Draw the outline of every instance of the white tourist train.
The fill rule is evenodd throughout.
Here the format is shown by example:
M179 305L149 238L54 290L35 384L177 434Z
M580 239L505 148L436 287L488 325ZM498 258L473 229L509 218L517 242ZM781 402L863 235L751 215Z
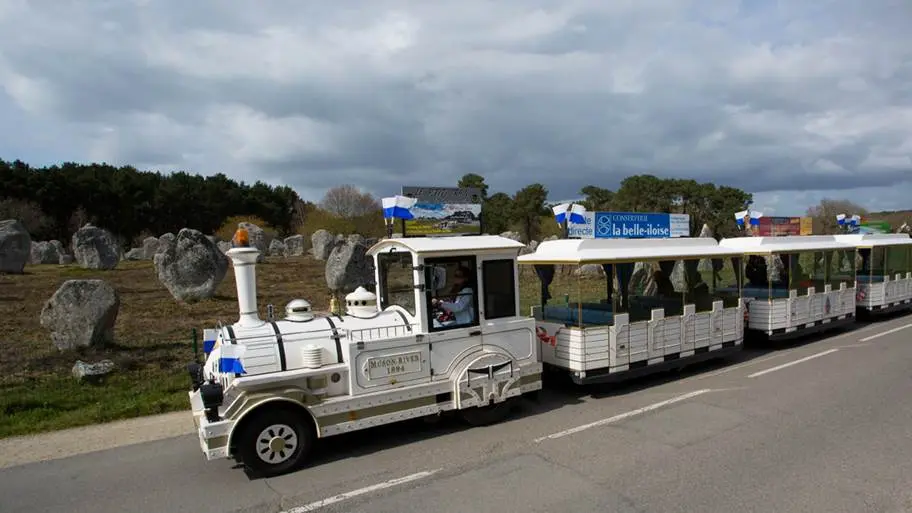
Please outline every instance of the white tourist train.
M247 233L240 229L237 246L227 252L234 267L240 316L236 322L205 330L205 363L189 365L192 384L189 398L202 450L207 459L234 458L263 475L279 475L301 466L317 439L375 426L453 411L475 426L503 420L513 399L541 390L543 365L568 373L576 383L605 382L726 355L742 349L745 333L752 330L770 335L800 334L815 327L854 322L856 277L859 284L878 284L879 247L885 247L883 283L898 284L886 289L893 304L910 295L912 255L888 248L912 248L908 242L885 245L886 237L838 238L831 236L747 237L716 242L713 238L556 240L541 243L534 252L519 256L524 245L502 236L480 235L383 239L367 251L375 266L375 290L359 288L347 296L344 314L318 314L301 298L287 303L284 319L258 317L255 268L259 250L249 246ZM540 279L528 291L520 286L520 263L532 268Z
M264 475L278 475L296 467L306 456L317 439L393 422L456 410L472 425L487 424L503 418L512 399L541 389L540 347L535 335L535 320L519 315L519 292L515 261L522 244L500 236L384 239L368 250L375 263L376 294L360 288L346 297L345 315L317 315L305 299L288 302L285 319L260 319L257 311L255 267L259 251L252 247L235 247L227 251L235 270L240 317L235 323L206 331L207 360L203 366L190 366L193 383L190 399L203 453L210 459L233 457Z
M544 364L569 372L574 382L579 384L605 382L719 357L743 347L743 307L740 294L740 252L720 246L713 238L676 238L672 239L565 239L542 242L533 253L518 257L519 264L533 265L542 284L540 302L530 308L539 336L543 342L542 357Z
M789 338L814 331L834 328L855 322L855 247L830 235L797 235L789 236L727 238L720 241L721 246L737 251L744 256L744 282L741 292L748 310L747 330L761 334L771 339Z
M878 234L847 234L835 236L840 241L851 245L855 248L857 268L856 277L856 304L859 311L868 314L885 313L894 311L912 309L912 239L906 234Z

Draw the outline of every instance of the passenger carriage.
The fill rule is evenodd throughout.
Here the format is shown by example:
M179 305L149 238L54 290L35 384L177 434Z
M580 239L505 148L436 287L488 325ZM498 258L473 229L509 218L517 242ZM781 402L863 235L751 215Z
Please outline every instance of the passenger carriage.
M851 244L856 248L856 308L866 314L883 313L901 310L912 309L912 238L905 234L846 234L835 236L839 241Z
M791 337L814 331L834 328L855 322L855 247L830 235L805 235L801 236L745 237L723 239L719 245L744 254L743 286L741 290L748 312L747 329L772 339Z
M577 384L606 382L723 356L742 349L744 312L740 294L741 251L720 246L713 238L676 238L672 239L568 239L542 242L533 253L518 257L520 264L534 266L541 283L540 294L525 305L535 321L542 347L542 360L545 365L568 372ZM573 268L570 279L556 269L561 265Z
M345 314L316 314L305 299L289 301L282 319L258 317L255 270L258 249L238 246L227 251L235 270L240 316L237 322L206 331L206 363L189 365L193 386L189 396L202 450L208 459L233 457L266 476L282 474L302 463L316 439L413 418L437 415L455 409L471 424L487 424L503 418L508 401L541 388L540 348L534 333L535 320L519 316L517 256L523 244L498 236L385 239L368 251L375 264L376 293L360 288L347 296Z

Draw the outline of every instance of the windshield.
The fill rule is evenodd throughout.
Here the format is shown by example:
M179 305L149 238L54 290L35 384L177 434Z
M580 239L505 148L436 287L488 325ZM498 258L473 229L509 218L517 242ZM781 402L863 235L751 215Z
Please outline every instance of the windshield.
M380 308L384 309L392 305L397 305L405 309L412 315L416 315L415 302L415 293L412 254L408 252L392 252L378 255L380 298Z

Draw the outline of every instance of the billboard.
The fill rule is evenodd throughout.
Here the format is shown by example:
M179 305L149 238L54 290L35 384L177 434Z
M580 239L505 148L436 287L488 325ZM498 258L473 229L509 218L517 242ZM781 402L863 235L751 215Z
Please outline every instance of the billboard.
M481 190L473 188L438 187L403 186L401 195L417 199L417 203L410 209L413 219L403 220L402 236L412 236L477 235L482 233L481 213L482 207Z
M809 217L784 217L764 216L759 218L759 225L756 229L756 235L761 236L776 236L799 235L811 235L813 231L813 220Z
M689 214L645 213L611 212L587 212L585 215L586 225L568 225L568 237L573 238L659 238L690 237L690 219Z

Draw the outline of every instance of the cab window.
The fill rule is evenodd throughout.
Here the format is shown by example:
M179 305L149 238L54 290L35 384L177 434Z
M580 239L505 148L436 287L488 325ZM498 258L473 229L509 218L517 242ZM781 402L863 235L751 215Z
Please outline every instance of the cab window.
M483 261L482 266L484 289L484 311L486 319L494 319L517 316L517 312L515 286L514 260L509 259Z
M425 290L430 330L435 331L479 325L477 291L476 262L474 257L454 257L450 258L429 259L425 261Z
M403 308L412 315L416 315L415 300L415 290L412 255L408 251L394 252L378 254L380 299L380 308L384 309L392 305L397 305Z

